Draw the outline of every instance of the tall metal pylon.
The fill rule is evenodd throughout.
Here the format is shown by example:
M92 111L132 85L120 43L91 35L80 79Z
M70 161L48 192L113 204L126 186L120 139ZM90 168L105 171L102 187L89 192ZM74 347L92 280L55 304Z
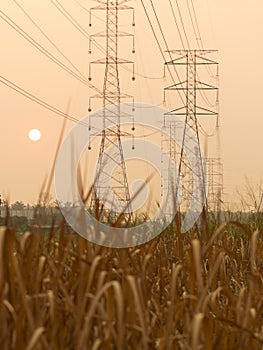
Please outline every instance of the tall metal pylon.
M118 56L119 37L129 36L133 38L133 45L132 52L135 53L134 44L134 39L132 34L119 31L119 10L133 10L133 20L132 25L134 25L134 9L125 4L131 0L93 0L99 3L98 7L94 7L90 10L104 10L106 13L106 30L102 32L92 35L90 38L99 37L106 39L105 47L106 55L103 59L91 62L91 64L104 64L105 68L102 103L103 109L102 115L103 131L99 135L101 138L100 147L96 170L96 177L94 181L91 199L90 208L93 214L100 220L114 223L119 216L118 208L127 222L131 217L131 200L121 138L128 134L121 131L121 109L120 105L121 99L131 98L131 96L121 93L119 73L119 64L133 64L133 73L132 80L134 80L134 67L133 62L125 59L120 59ZM107 166L111 162L114 169L112 173ZM90 98L102 98L98 94ZM88 76L91 81L91 68ZM90 54L92 40L91 38L90 46ZM91 104L88 109L91 111Z
M217 65L218 63L205 57L208 54L214 52L214 50L171 50L170 54L177 57L165 63L165 65L180 66L185 67L185 80L174 84L165 88L165 94L169 91L183 92L183 96L184 104L166 113L164 119L172 118L172 116L179 116L184 119L185 123L181 148L180 155L178 162L178 180L176 186L176 195L179 189L179 184L181 184L181 203L180 208L182 211L188 207L190 200L194 197L196 202L200 201L205 202L206 194L206 180L205 167L202 155L200 143L200 135L198 123L198 116L217 116L217 111L210 110L206 108L199 106L197 102L197 92L203 90L218 90L218 87L205 83L200 81L197 69L198 65ZM193 177L200 179L197 188L193 188ZM191 131L191 136L187 130L187 126ZM191 148L189 146L191 142ZM186 157L187 153L188 159Z
M179 163L180 157L180 147L176 142L177 134L182 133L183 123L182 121L171 119L173 120L164 120L163 131L161 136L162 138L161 142L162 152L162 158L161 163L165 164L162 170L162 186L161 197L163 197L165 193L169 193L171 195L175 193L175 188L177 180L177 174L178 170L177 167ZM176 210L174 198L169 198L173 200L171 200L166 208L168 213L172 213ZM168 168L164 160L167 159L167 155L169 157Z
M207 196L208 204L208 209L213 212L218 214L218 218L220 216L222 199L223 183L223 165L221 161L221 158L214 158L210 157L206 159L207 173L208 192Z

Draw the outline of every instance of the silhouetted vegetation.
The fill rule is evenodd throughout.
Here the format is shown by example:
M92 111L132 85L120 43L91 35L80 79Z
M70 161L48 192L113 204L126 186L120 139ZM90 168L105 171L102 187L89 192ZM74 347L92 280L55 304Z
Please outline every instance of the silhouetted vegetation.
M228 213L230 221L218 227L211 219L208 232L204 233L198 226L186 234L181 234L172 226L164 233L152 241L142 246L128 249L112 249L93 245L78 235L69 232L65 233L66 227L64 222L60 222L59 235L51 227L48 234L28 232L22 235L15 234L15 222L9 220L8 227L2 227L0 233L0 337L1 349L178 349L262 349L263 343L262 274L263 262L262 213L242 215L242 223L236 219L238 214Z

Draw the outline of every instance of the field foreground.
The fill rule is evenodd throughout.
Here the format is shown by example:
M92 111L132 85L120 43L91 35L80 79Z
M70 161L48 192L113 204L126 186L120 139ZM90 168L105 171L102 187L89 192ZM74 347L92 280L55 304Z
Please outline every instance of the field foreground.
M233 222L209 229L205 234L201 234L197 228L188 234L180 235L172 227L150 243L131 249L111 249L93 245L77 235L64 233L62 224L59 236L52 231L48 234L27 232L18 236L11 228L0 227L0 339L1 349L76 349L80 350L111 349L126 350L155 349L263 349L263 247L262 232L252 230L247 226Z

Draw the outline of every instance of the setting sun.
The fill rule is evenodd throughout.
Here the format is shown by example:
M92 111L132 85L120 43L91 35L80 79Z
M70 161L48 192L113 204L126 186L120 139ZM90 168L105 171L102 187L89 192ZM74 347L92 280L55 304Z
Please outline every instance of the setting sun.
M28 134L30 140L33 141L39 141L41 137L41 133L40 130L36 129L31 129Z

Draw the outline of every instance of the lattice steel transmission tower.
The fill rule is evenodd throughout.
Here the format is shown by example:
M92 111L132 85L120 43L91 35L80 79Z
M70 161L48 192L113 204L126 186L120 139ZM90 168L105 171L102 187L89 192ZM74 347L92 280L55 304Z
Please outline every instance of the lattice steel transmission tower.
M213 158L211 157L206 159L207 173L208 193L207 195L208 209L214 212L219 214L221 211L222 196L223 186L222 187L223 181L223 166L220 158Z
M183 129L183 122L178 120L164 120L163 131L161 136L162 158L161 163L164 163L164 166L162 170L162 182L161 186L162 188L161 195L162 198L166 192L171 194L175 193L175 188L177 181L177 176L178 170L177 168L179 164L180 156L180 149L179 145L175 142L178 133L182 133ZM174 212L176 211L174 198L171 198L170 204L167 208L168 213ZM169 157L168 166L165 162L165 158Z
M134 62L124 59L118 57L119 37L131 37L133 43L132 52L135 53L134 44L134 38L132 34L119 31L119 12L125 10L131 10L133 13L133 19L132 24L134 27L134 9L126 4L131 0L93 0L100 4L90 10L103 10L106 14L106 30L91 36L91 43L94 38L105 38L105 48L106 54L104 58L91 62L91 64L101 64L105 66L102 103L103 109L102 115L103 129L102 133L99 135L101 138L99 154L96 171L96 177L94 181L90 207L91 211L102 221L113 222L119 216L118 212L120 208L127 222L131 217L131 200L121 138L129 135L122 131L120 126L121 122L121 110L120 103L122 99L132 98L131 96L121 93L119 73L119 65L124 64L133 64L133 73L132 80L135 80L134 73ZM110 172L107 167L109 162L113 162L115 171ZM95 95L90 98L101 98L101 95ZM91 81L91 69L90 67L89 78ZM88 110L91 111L91 104Z
M180 208L183 212L188 207L191 197L195 199L196 203L204 201L206 197L206 184L205 167L202 155L200 143L200 136L198 116L217 116L217 111L211 110L203 107L198 104L198 92L218 90L218 87L205 83L199 80L198 66L203 65L217 65L218 63L206 57L207 54L214 52L214 50L173 50L169 53L175 57L175 58L165 63L165 65L170 65L175 67L180 66L184 68L185 72L185 80L173 84L165 88L165 95L169 91L176 91L181 94L184 102L181 106L174 109L165 114L164 118L168 119L174 116L178 116L184 119L186 126L190 128L192 135L191 137L184 127L183 138L178 165L179 172L178 179L176 186L176 192L178 192L180 182L181 186L181 204ZM195 175L199 180L198 185L194 189L193 178ZM186 152L188 155L188 160L186 157ZM191 148L188 146L192 144Z

